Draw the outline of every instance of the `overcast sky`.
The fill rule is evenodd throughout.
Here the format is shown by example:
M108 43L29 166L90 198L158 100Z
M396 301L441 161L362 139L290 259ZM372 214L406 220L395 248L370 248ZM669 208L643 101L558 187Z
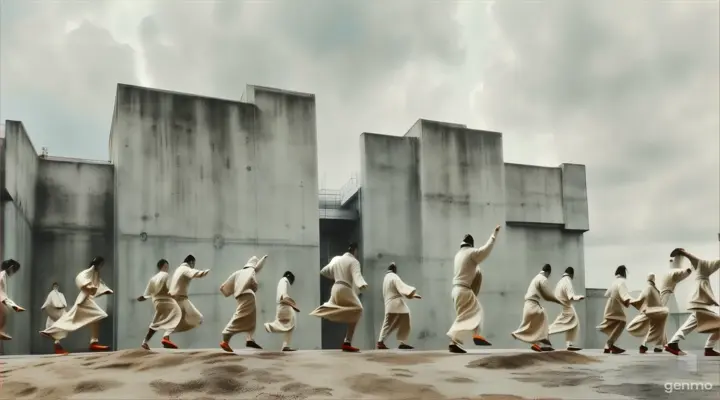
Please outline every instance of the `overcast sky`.
M669 251L679 245L706 257L717 257L720 217L719 12L718 1L499 1L306 1L78 1L63 3L56 1L0 0L0 119L22 120L37 148L48 147L51 155L99 159L108 159L108 137L116 84L121 82L238 100L248 83L316 93L321 187L338 187L359 169L359 134L364 131L402 135L419 117L460 123L504 133L505 161L552 166L565 162L587 164L591 232L586 234L587 286L606 287L617 264L629 266L631 288L642 289L647 272L665 270Z

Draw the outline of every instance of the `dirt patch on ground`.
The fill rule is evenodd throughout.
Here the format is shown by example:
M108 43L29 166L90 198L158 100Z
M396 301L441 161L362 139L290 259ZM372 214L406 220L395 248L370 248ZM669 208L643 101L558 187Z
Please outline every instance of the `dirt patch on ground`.
M242 379L242 375L247 371L246 367L238 365L223 365L204 369L201 374L203 378L179 383L160 380L153 381L149 384L157 394L165 396L174 396L182 393L191 392L204 392L208 394L217 394L224 395L253 392L261 390L265 387L250 382L246 379Z
M466 367L473 368L500 369L520 369L535 365L547 363L558 364L587 364L601 361L599 359L568 351L554 351L556 352L538 353L522 353L510 355L499 355L486 357L470 362Z
M348 387L352 390L359 393L395 400L439 400L447 398L437 391L435 387L430 385L409 383L398 379L384 377L374 374L358 374L347 379Z
M454 398L448 400L563 400L559 398L527 398L513 395L501 394L488 394L486 395L482 395L478 397L472 397Z
M445 379L446 382L453 383L472 383L476 382L475 380L465 377L461 377L457 376L459 377L452 377Z
M14 382L4 382L0 383L0 399L13 399L21 397L30 396L38 391L38 387L34 385L28 383L22 382Z
M532 373L513 374L515 380L528 383L539 383L544 387L551 388L564 387L568 387L596 385L602 383L603 379L599 376L595 374L589 374L578 371L550 371L544 370Z
M377 362L392 365L410 365L431 363L440 358L444 358L453 355L449 353L373 353L364 356L367 361Z

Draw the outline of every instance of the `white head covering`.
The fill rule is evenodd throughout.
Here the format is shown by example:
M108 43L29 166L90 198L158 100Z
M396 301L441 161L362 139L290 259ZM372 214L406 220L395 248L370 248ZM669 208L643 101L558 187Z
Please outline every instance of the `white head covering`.
M675 257L671 257L669 261L670 268L673 269L685 269L688 267L684 265L687 260L687 258L682 255L678 255Z

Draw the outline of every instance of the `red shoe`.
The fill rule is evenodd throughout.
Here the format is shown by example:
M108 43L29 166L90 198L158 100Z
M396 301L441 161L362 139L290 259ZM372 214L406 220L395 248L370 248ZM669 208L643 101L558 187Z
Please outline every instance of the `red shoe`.
M478 335L474 335L473 337L473 341L475 345L480 346L491 346L491 343L488 341L482 336Z
M350 343L345 342L345 344L344 342L341 348L343 352L359 352L359 349L352 346L351 345Z
M162 344L164 348L172 349L176 349L179 347L173 343L169 338L164 338L161 340L161 344Z
M646 346L642 345L639 348L639 352L640 354L644 354L647 353L648 349Z
M543 351L541 347L539 345L535 344L534 343L531 347L531 350L538 352L542 352Z
M54 354L59 355L65 355L69 354L59 343L55 343L57 344L54 344Z
M109 346L101 345L98 343L91 343L89 347L89 351L94 352L102 352L109 351Z
M612 352L611 351L609 348L604 348L603 352L604 354L608 354Z
M613 345L610 350L611 354L621 354L625 352L627 350L619 348Z
M224 351L232 353L235 351L230 347L228 342L222 341L220 344L220 346Z
M664 347L666 351L676 356L685 355L685 353L680 349L678 344L676 343L669 343Z
M705 348L704 355L707 356L720 356L720 353L719 353L712 348Z
M389 350L383 342L377 342L376 347L376 349L381 350Z

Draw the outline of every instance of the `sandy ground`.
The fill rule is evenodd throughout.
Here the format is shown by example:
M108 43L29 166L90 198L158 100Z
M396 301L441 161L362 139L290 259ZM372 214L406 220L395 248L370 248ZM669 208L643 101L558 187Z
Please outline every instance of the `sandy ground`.
M455 355L439 351L368 351L357 354L349 354L336 351L300 351L292 353L240 350L232 354L213 349L203 350L146 350L139 349L100 354L81 353L64 356L28 356L0 358L0 399L251 399L278 400L350 399L437 400L608 399L720 399L720 360L695 356L677 357L667 354L649 354L605 355L598 351L540 353L512 350L487 350Z

